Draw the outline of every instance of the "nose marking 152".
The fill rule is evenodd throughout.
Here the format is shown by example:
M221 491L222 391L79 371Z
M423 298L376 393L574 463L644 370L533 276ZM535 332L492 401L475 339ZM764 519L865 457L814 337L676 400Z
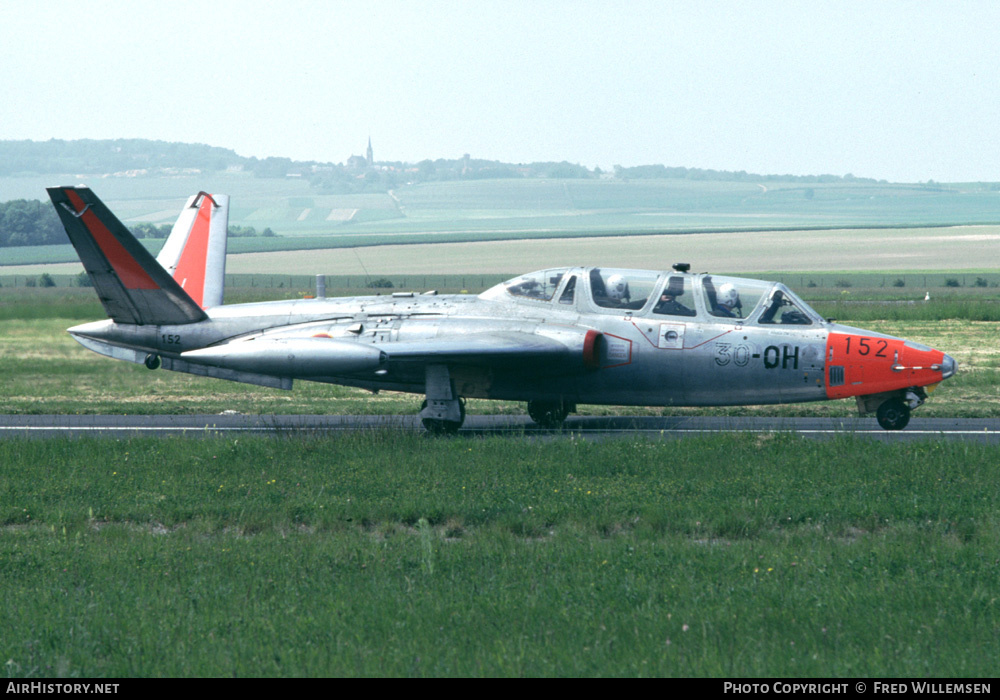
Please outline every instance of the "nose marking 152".
M857 337L857 343L853 349L854 353L865 357L874 351L874 357L886 358L885 350L888 348L888 342L883 339L875 339L864 337ZM852 341L856 337L848 335L846 338L846 354L852 354ZM874 340L874 346L871 344Z

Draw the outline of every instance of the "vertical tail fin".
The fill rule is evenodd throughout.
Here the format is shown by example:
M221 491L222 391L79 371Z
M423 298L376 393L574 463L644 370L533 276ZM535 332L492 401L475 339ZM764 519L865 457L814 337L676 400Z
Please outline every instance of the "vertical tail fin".
M204 309L220 305L223 301L226 257L229 202L229 195L211 195L205 192L200 192L189 199L157 258L157 262L164 268L194 301Z
M207 315L88 187L57 187L46 189L72 243L75 247L109 317L117 323L143 325L171 325L192 323L205 320Z

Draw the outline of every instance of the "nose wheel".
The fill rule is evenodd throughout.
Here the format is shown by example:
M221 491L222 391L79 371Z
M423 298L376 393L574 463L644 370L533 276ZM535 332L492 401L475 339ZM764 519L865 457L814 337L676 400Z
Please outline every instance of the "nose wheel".
M902 430L909 422L911 410L907 403L899 398L893 398L885 401L879 406L876 412L876 416L879 424L884 430Z

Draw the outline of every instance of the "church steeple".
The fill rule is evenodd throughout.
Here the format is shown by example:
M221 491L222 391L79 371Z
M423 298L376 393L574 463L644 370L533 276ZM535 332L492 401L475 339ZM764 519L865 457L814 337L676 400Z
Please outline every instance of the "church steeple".
M373 151L371 143L371 139L369 135L367 151L366 153L367 159L367 163L369 167L373 166Z

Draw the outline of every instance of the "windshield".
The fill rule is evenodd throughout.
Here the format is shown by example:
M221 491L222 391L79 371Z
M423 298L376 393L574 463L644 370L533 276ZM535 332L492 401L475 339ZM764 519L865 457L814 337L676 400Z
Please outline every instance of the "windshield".
M759 324L803 325L811 325L819 317L812 309L781 284L776 284L765 304L763 310L758 319Z

